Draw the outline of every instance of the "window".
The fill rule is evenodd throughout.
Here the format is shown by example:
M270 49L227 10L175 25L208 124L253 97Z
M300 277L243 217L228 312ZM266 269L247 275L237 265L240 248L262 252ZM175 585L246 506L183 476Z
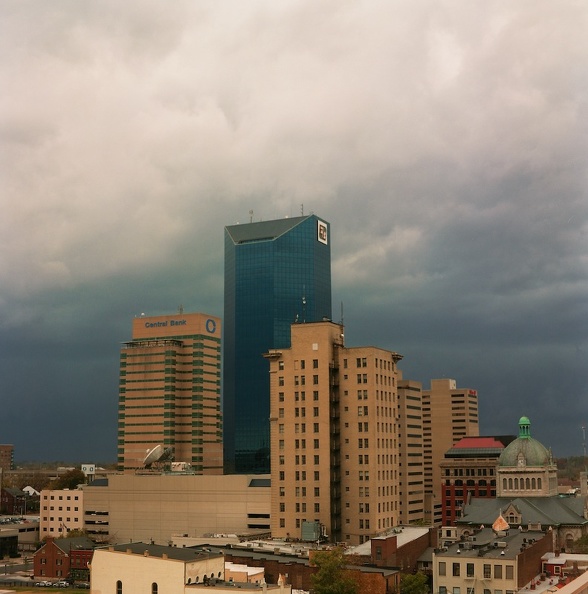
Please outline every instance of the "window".
M483 575L484 579L491 579L491 565L489 564L484 564L483 569ZM490 592L486 593L485 591L485 594L490 594Z
M506 574L505 576L507 580L511 580L514 579L514 566L512 565L506 565Z
M466 566L466 576L469 577L474 577L474 564L472 563L467 563Z
M460 575L460 563L453 563L452 571L452 575L455 577L459 577Z
M494 565L494 579L502 579L502 566L500 565Z
M285 512L285 503L280 503L280 512Z
M438 567L438 572L439 576L445 576L446 574L446 562L439 562Z
M123 581L118 580L116 583L116 594L122 594L123 589L122 582Z
M158 594L158 584L155 582L153 582L151 586L151 594Z
M280 518L280 526L281 528L285 528L285 520L284 518Z
M282 376L280 376L278 382L279 386L284 386L284 377Z
M313 415L314 417L318 417L319 415L319 407L313 407Z
M315 513L319 513L320 511L320 503L315 503L314 506L314 511Z

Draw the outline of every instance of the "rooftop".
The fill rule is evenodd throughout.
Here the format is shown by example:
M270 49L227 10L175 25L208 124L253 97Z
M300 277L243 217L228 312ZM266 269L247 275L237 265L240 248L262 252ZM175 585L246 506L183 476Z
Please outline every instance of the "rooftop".
M468 558L474 558L483 557L489 559L496 559L501 558L514 559L519 553L539 540L543 539L547 535L542 531L525 531L517 529L511 529L504 532L495 533L491 528L484 528L464 541L460 541L442 549L436 549L435 554L440 557L454 557L458 555Z

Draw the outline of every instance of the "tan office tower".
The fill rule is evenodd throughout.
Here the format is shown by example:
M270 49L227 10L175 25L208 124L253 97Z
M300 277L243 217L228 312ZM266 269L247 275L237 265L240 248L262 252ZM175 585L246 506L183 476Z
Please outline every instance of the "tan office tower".
M160 465L166 457L170 469L179 471L191 464L191 470L199 474L223 474L222 425L220 401L221 347L221 323L219 318L201 313L179 314L153 317L140 316L133 320L132 340L121 347L118 425L118 465L121 470L130 471L154 464ZM154 453L145 461L149 451Z
M400 487L399 500L399 524L406 525L417 522L424 522L425 518L424 508L425 504L423 444L422 399L422 384L416 381L399 379L397 393L399 464L399 483Z
M468 436L479 436L478 408L478 401L477 390L457 388L455 379L433 379L431 383L431 389L422 391L423 414L424 465L425 471L425 507L426 521L438 525L442 523L442 481L440 465L446 452L463 437Z
M398 524L399 505L397 423L397 363L402 357L396 353L374 347L345 348L343 326L330 321L292 324L290 348L270 350L265 356L270 362L270 424L271 446L272 536L317 540L322 538L334 542L343 541L356 545Z

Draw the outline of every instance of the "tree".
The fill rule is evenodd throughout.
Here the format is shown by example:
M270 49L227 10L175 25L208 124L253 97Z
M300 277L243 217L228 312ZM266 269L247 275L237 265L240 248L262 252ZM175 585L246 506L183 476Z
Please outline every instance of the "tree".
M317 567L317 571L311 576L311 580L314 594L358 594L358 583L353 579L345 569L345 560L342 548L336 548L331 550L319 551L314 554L312 558L312 563Z
M86 480L85 474L79 469L73 469L66 472L61 476L56 479L51 485L50 488L54 490L68 489L75 490L79 484L85 484Z
M400 594L429 594L429 588L427 576L421 573L417 573L415 574L406 574L401 577L400 588Z

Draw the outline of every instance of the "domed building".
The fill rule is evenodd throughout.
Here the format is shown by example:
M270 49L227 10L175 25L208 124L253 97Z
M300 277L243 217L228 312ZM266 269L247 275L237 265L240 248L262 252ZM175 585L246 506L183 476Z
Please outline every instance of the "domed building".
M531 423L527 417L523 416L519 421L519 431L518 438L512 441L502 452L497 462L497 497L548 497L558 495L557 476L557 467L549 450L537 440L531 437L530 428Z
M498 459L496 470L496 499L470 497L464 506L462 516L455 520L458 537L467 538L483 526L496 526L496 530L508 533L509 529L549 531L552 535L554 550L569 550L575 540L588 534L588 500L585 487L580 497L558 495L557 480L557 468L550 450L531 436L529 419L524 416L519 421L519 436L505 447Z

